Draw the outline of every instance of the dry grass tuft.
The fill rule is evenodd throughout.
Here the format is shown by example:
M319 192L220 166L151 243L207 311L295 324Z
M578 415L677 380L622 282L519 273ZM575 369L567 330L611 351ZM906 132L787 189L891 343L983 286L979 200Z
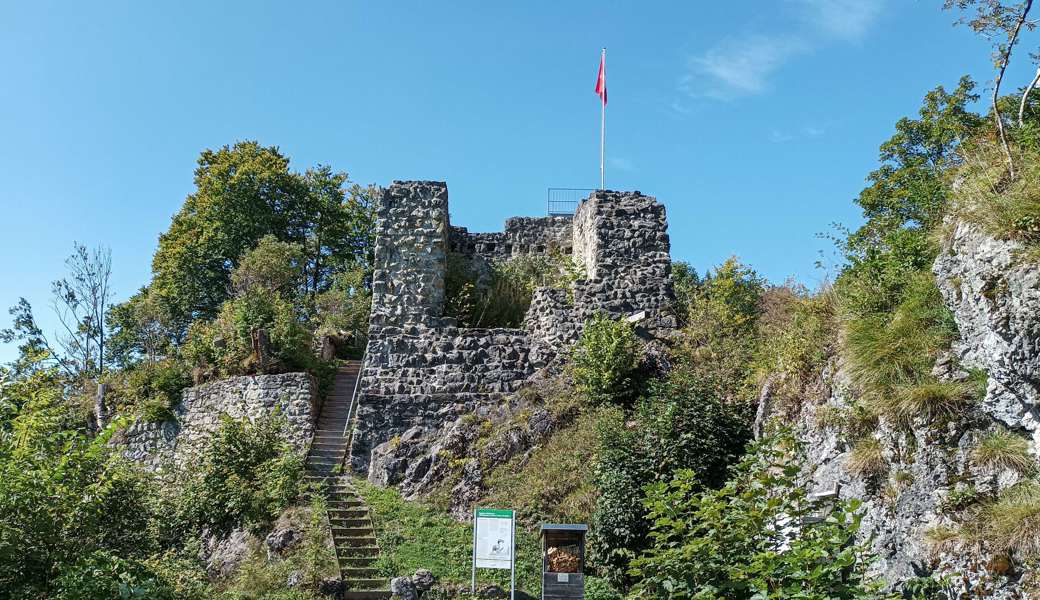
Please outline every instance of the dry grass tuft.
M851 474L865 478L878 477L888 472L888 464L883 455L881 442L876 438L868 436L861 439L855 444L845 462L845 467Z
M1030 444L1027 439L1002 428L988 433L982 438L972 454L972 461L978 467L994 471L1011 470L1021 474L1029 473L1036 468L1036 461L1029 451Z

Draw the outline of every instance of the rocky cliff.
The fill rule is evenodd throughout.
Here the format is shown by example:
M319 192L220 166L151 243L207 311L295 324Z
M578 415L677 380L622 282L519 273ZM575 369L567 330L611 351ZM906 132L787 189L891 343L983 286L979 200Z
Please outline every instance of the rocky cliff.
M985 501L995 499L1022 480L1024 468L980 463L975 452L983 438L997 433L1027 440L1033 461L1040 450L1038 420L1040 360L1040 268L1018 243L996 240L967 224L954 225L932 269L947 307L953 312L960 334L950 353L937 360L933 373L939 381L968 381L970 369L983 370L988 377L984 398L950 415L916 415L907 423L882 418L867 436L880 450L881 461L874 471L852 468L855 444L863 440L862 434L837 425L835 416L851 412L856 393L840 356L833 356L817 382L819 397L803 401L796 421L801 437L807 445L811 462L806 477L817 492L836 491L840 497L864 499L863 537L870 538L880 558L876 567L891 585L919 577L946 578L945 589L959 597L1028 598L1037 576L1020 567L1019 557L951 532L959 531ZM767 385L760 404L770 405L770 391Z

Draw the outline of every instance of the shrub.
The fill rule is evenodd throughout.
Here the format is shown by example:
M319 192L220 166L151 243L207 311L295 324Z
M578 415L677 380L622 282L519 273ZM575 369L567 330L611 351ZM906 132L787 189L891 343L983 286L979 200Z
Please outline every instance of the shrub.
M763 296L764 311L760 322L758 335L762 341L754 361L760 383L770 377L774 378L773 395L779 399L787 415L791 415L798 410L805 399L807 386L818 376L830 357L835 342L836 322L834 293L826 289L813 296L793 286L768 289Z
M885 474L888 469L888 464L883 455L881 441L874 437L868 435L855 443L845 462L845 468L853 475L866 478L873 478Z
M972 460L976 466L994 471L1010 470L1023 474L1027 473L1036 467L1036 461L1030 453L1028 440L1005 429L999 428L984 435L972 453Z
M586 600L623 600L622 594L616 589L605 579L592 576L585 576L585 585L584 596Z
M0 434L0 557L0 594L13 598L51 598L64 589L65 597L86 597L72 595L79 584L110 590L121 582L120 573L128 575L126 581L143 582L146 571L139 562L156 547L147 527L150 520L149 479L115 454L107 444L117 423L92 440L69 426L60 382L46 369L8 384L0 390L0 397L11 404L10 435ZM102 594L88 597L120 597Z
M573 282L585 277L583 267L554 248L549 253L517 256L507 260L484 262L480 259L472 259L460 254L449 254L445 284L445 315L456 318L462 327L521 327L536 288L547 287L565 290L573 301Z
M103 598L118 598L122 600L176 600L175 590L170 587L143 562L132 560L128 560L104 551L98 551L81 557L74 563L63 568L54 584L57 592L53 597L57 600L95 600Z
M169 420L173 418L172 408L180 403L182 390L191 385L191 380L183 363L174 359L166 359L159 361L147 361L139 363L127 371L124 385L120 394L127 403L138 407L143 419L150 421L158 421Z
M825 515L824 521L811 525L796 525L822 508L809 501L805 490L795 483L804 457L789 435L760 444L743 460L730 481L719 490L702 490L691 470L678 471L670 481L656 483L648 488L645 504L652 522L651 547L632 563L631 573L639 580L632 593L633 598L672 597L737 600L795 598L819 600L832 599L881 599L880 586L865 575L872 559L868 544L855 541L861 518L858 500L837 502Z
M592 405L631 402L637 390L634 375L639 359L639 346L632 325L623 320L614 320L600 313L586 322L581 339L574 349L571 356L573 374L578 389Z
M371 292L367 284L368 273L358 268L335 276L329 290L317 295L315 301L316 308L321 319L317 335L345 332L351 336L353 345L349 352L358 358L363 352L367 336L371 303Z
M765 282L757 273L734 258L730 258L705 276L690 295L686 323L675 352L675 367L685 371L705 385L711 387L713 395L735 402L744 402L754 394L754 359L759 342L756 332Z
M254 290L224 303L216 320L210 323L196 322L191 325L183 354L194 366L221 376L232 376L252 373L300 370L321 371L321 361L314 355L312 333L301 323L293 306L286 300L275 294L262 290ZM261 329L267 333L271 356L259 357L253 351L252 333Z
M668 380L654 384L648 397L635 410L636 424L629 423L620 411L606 412L600 422L600 443L596 476L600 491L594 516L590 550L603 575L619 588L625 588L629 582L627 571L629 563L647 543L649 525L642 502L646 484L670 477L675 470L689 469L696 473L696 484L707 488L723 485L727 476L729 467L739 459L751 434L746 421L734 407L713 396L681 372L675 372Z
M225 416L210 442L198 458L180 471L173 496L168 498L172 533L175 541L189 533L207 528L218 534L226 533L235 527L261 525L271 521L296 498L303 475L303 458L288 445L282 435L283 422L280 417L263 417L255 421L236 420Z

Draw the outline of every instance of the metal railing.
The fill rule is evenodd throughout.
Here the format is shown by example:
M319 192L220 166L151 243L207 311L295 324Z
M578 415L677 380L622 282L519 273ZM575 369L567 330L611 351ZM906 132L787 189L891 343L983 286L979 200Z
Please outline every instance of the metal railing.
M581 201L585 199L595 189L579 188L547 188L547 213L549 216L560 215L573 215Z

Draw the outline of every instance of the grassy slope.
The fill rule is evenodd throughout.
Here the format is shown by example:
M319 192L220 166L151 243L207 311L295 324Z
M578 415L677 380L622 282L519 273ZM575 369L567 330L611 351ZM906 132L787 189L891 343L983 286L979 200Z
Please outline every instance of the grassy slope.
M598 412L581 414L569 426L555 433L532 453L525 463L518 458L495 469L488 478L490 490L481 506L517 509L518 518L518 548L517 589L538 597L540 589L540 545L536 528L542 522L588 522L595 504L596 490L593 480L597 434ZM471 573L471 524L457 522L433 505L405 500L393 489L379 488L359 479L355 484L372 511L380 547L384 554L379 566L387 576L411 575L419 568L430 569L442 583L469 584ZM505 571L482 570L478 574L478 583L495 583L507 589L509 573Z

